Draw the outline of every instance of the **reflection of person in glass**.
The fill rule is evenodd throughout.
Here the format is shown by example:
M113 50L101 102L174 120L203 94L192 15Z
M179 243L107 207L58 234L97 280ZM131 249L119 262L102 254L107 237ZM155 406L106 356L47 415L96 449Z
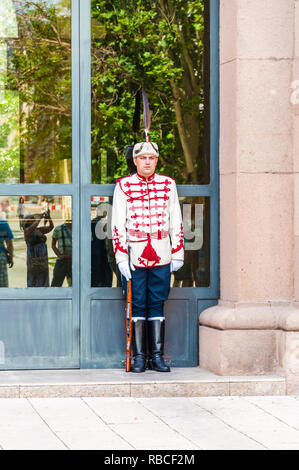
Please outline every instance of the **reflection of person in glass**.
M0 287L8 287L8 279L7 264L11 269L13 265L13 241L12 243L13 236L12 232L8 223L4 220L0 220Z
M47 211L40 214L32 215L27 215L24 219L24 236L27 247L27 287L49 287L49 277L48 254L46 240L46 234L52 231L54 227L53 222L51 218L50 211ZM44 226L38 226L43 218L44 220Z
M43 212L45 212L49 210L49 204L48 199L45 195L45 197L43 197L41 204L40 203Z
M170 273L179 269L183 266L184 253L182 220L175 180L169 177L155 173L159 154L157 145L149 141L135 144L133 151L134 163L137 168L137 173L120 179L116 183L113 200L112 221L112 231L115 256L118 267L123 276L125 290L127 281L132 278L132 324L133 328L132 345L134 360L131 372L143 372L146 367L146 328L148 332L149 359L148 367L162 373L170 371L163 358L165 325L164 308L164 302L168 297L170 289Z
M7 212L8 214L10 204L9 199L8 197L3 197L0 203L0 215L2 220L6 220L7 218Z
M91 220L91 267L92 271L91 276L92 276L91 283L92 287L112 287L112 271L108 261L107 246L106 244L107 238L103 238L99 236L98 224L102 225L106 225L106 216L99 215L100 209L100 206L97 207L97 216Z
M65 223L56 227L55 228L52 235L52 248L57 257L57 259L54 267L53 276L51 287L61 287L66 277L68 286L72 286L72 221L67 219Z
M184 198L184 203L191 208L194 207L190 212L190 218L185 217L184 224L184 233L189 235L184 239L185 253L185 262L183 268L174 274L174 280L173 287L195 287L200 285L199 280L199 258L201 242L198 241L202 239L202 220L196 212L197 203L195 205L192 197L188 198Z
M25 207L25 202L23 197L21 196L19 199L18 213L19 219L19 225L21 230L23 230L23 223Z

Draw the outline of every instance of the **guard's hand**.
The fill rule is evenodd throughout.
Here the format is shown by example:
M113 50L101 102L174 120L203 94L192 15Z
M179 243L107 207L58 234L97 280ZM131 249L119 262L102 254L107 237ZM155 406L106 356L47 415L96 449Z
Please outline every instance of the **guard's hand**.
M173 272L179 270L184 264L184 262L180 260L172 260L170 264L170 272Z
M127 260L125 261L121 261L123 262L118 263L118 267L121 273L126 279L128 282L131 278L131 273L130 266L132 270L135 270L135 267L134 267L131 262L129 267L129 261Z
M133 264L132 265L132 261L130 261L130 269L133 271L135 271L135 268Z

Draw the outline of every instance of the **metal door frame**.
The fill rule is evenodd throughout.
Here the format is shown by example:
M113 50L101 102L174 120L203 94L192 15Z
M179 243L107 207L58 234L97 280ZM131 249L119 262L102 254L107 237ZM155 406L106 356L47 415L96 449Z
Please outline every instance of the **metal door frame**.
M81 286L80 304L81 363L81 368L106 367L101 362L93 358L91 344L91 300L113 300L121 297L121 288L90 288L91 239L90 230L85 228L90 227L90 198L97 195L106 196L113 196L114 185L91 184L91 39L90 6L90 0L78 0L80 10L80 51L84 51L80 56L80 152L81 156L80 165L80 206L81 228L80 259L80 274ZM219 104L219 0L210 0L210 183L206 185L178 185L178 196L206 196L210 198L210 286L193 288L172 288L169 299L190 299L199 316L202 310L216 303L219 296L219 251L218 247L219 233ZM198 318L191 335L190 340L191 347L198 348L197 330Z

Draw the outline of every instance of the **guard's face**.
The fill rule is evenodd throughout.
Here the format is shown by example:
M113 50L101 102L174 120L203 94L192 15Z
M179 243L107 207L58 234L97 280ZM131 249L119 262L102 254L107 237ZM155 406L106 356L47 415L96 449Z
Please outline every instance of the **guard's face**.
M139 174L144 177L148 177L152 175L155 171L156 166L158 161L158 157L154 155L140 155L142 156L135 157L134 160L134 164L136 165L138 174Z

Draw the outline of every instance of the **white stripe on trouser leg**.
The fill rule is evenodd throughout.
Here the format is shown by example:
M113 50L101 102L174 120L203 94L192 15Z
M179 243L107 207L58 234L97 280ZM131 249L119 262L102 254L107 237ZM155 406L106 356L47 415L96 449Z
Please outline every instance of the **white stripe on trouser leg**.
M132 317L132 321L137 322L135 321L142 320L146 320L146 318L144 317Z
M151 317L146 320L150 321L155 320L160 320L160 322L164 321L165 319L165 317Z

